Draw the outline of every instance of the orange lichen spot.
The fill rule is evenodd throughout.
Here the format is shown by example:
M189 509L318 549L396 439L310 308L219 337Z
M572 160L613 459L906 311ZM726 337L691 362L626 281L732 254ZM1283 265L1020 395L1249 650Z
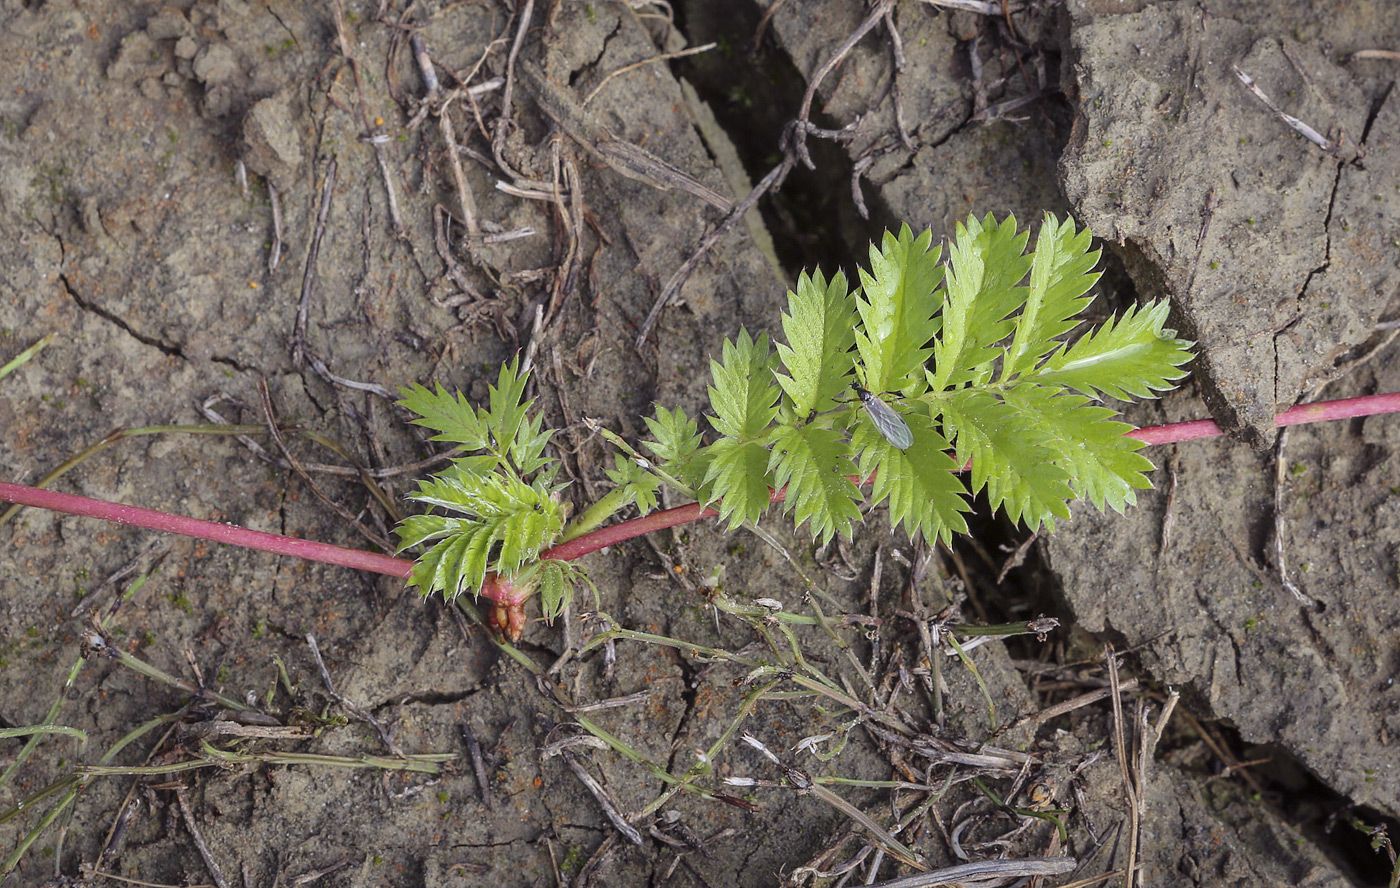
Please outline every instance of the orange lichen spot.
M260 285L255 281L250 281L248 286L252 289L258 289Z
M88 39L96 41L99 38L100 34L98 27L96 23L91 23L86 32Z
M384 125L384 119L381 115L381 117L376 117L374 123L376 127Z
M532 784L534 788L538 789L542 787L543 781L541 777L536 776L532 781Z

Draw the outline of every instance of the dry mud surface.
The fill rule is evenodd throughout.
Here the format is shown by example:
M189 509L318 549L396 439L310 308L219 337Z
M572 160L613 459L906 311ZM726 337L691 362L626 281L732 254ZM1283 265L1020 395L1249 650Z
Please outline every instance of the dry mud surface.
M997 570L1025 536L988 519L973 540L931 555L871 519L851 543L819 551L775 521L776 544L702 525L589 557L602 607L618 625L717 649L742 650L759 636L707 605L706 587L804 610L802 574L814 578L853 621L833 638L803 629L803 655L844 681L864 713L794 694L754 701L743 670L641 641L572 656L597 621L532 622L519 649L539 678L454 612L387 579L26 509L0 529L0 728L55 721L87 736L47 736L0 786L5 853L30 840L12 884L145 884L523 886L832 884L846 861L858 882L907 873L830 800L797 791L754 749L728 742L699 784L737 797L728 803L665 790L735 724L811 775L909 786L825 784L854 811L899 835L935 868L997 858L1074 857L1079 868L1038 882L1059 885L1138 867L1143 885L1383 885L1390 866L1349 820L1374 828L1400 816L1400 421L1385 417L1273 432L1267 418L1298 401L1400 390L1400 357L1384 325L1400 313L1400 114L1395 59L1353 54L1400 48L1400 7L1390 4L1039 2L981 15L902 0L816 85L812 121L842 138L809 137L819 169L793 176L668 289L681 266L775 162L807 84L871 12L848 1L640 3L134 3L6 2L0 32L0 365L49 332L55 343L0 383L0 478L31 483L113 430L213 421L265 424L264 396L279 423L321 433L340 453L289 435L286 445L316 486L288 466L265 435L258 453L232 438L159 433L121 439L63 476L58 489L367 549L393 525L363 485L316 466L404 467L435 451L373 387L437 381L480 401L500 362L524 350L576 497L603 489L613 456L583 418L636 437L652 402L704 411L707 360L741 327L772 331L797 262L848 263L881 228L903 222L944 235L970 213L1072 214L1105 239L1104 311L1164 295L1202 355L1184 389L1130 413L1139 426L1212 415L1233 436L1152 451L1157 487L1124 517L1081 509L1002 580ZM957 598L968 622L1060 618L1044 644L988 644L944 665L944 724L931 729L915 613L934 614ZM266 717L237 724L217 702L98 655L73 672L92 613L108 614L131 580L103 581L127 566L156 571L111 618L111 645L188 684L256 705ZM1042 719L1044 708L1110 686L1105 644L1126 653L1117 677L1138 690ZM1120 767L1116 723L1128 758L1172 691L1183 695L1152 755ZM1242 85L1234 69L1327 142L1309 143ZM718 195L709 202L637 162L630 145ZM432 774L389 768L398 753L453 755ZM408 34L421 35L443 90L431 101ZM882 729L875 711L896 712L926 732L911 740ZM381 484L398 501L415 476L389 472ZM24 739L2 739L0 766L20 761ZM726 790L720 777L752 777L772 784ZM103 763L149 772L73 775ZM588 743L585 718L619 743ZM339 756L348 767L275 756ZM708 54L657 58L712 41Z

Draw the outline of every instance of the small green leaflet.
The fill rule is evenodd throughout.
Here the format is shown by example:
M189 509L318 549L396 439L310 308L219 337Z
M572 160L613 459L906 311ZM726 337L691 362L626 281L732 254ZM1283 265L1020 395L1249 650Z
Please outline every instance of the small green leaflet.
M746 521L756 521L771 502L768 475L769 453L764 440L778 413L777 403L781 390L774 380L772 353L765 333L755 341L742 329L737 341L724 341L722 361L710 363L715 384L709 387L710 400L715 413L710 419L711 425L723 436L707 449L711 458L701 486L708 504L720 499L716 506L722 519L732 530Z
M1035 383L1073 389L1091 397L1102 395L1127 401L1137 398L1153 398L1159 392L1170 390L1187 372L1180 367L1191 359L1190 343L1175 338L1175 332L1164 328L1170 306L1166 301L1128 308L1121 318L1111 318L1101 326L1087 333L1072 345L1062 345L1032 377Z
M860 519L861 492L851 478L856 472L850 449L839 431L810 425L780 426L774 432L773 447L766 470L771 473L773 487L787 489L782 509L793 514L798 525L807 524L814 538L825 544L838 532L849 537L854 522Z
M902 390L907 380L919 378L919 370L932 353L928 343L939 328L938 312L942 301L939 287L944 277L941 246L932 246L932 232L925 232L916 239L906 224L897 236L886 232L880 248L870 247L871 271L860 271L862 286L856 301L858 317L849 318L847 324L856 328L855 339L860 362L864 369L863 384L868 389L881 392Z
M634 502L643 516L657 508L657 494L661 485L660 479L648 472L635 461L621 454L614 454L615 468L604 471L611 482L627 491L627 498Z
M800 416L832 409L848 386L854 367L853 350L856 334L852 321L855 310L855 298L850 294L845 276L838 272L828 284L819 272L809 277L805 272L799 276L796 291L789 291L788 312L782 315L782 326L788 342L776 344L779 356L788 373L775 375L793 411Z

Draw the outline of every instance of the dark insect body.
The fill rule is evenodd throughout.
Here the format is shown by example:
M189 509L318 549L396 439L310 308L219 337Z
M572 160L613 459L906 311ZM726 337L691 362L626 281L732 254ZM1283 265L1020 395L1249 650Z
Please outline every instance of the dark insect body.
M905 450L912 446L913 440L912 432L906 421L888 405L877 396L857 385L854 388L871 422L889 444L900 450Z

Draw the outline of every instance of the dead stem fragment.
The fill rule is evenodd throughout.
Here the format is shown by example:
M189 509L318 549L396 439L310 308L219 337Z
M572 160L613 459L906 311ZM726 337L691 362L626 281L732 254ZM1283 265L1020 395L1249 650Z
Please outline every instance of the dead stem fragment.
M869 888L935 888L947 885L967 885L976 880L1042 877L1058 875L1072 871L1078 864L1077 859L1066 857L1050 857L978 861L929 872L871 884Z
M371 725L376 731L387 748L397 757L406 758L405 754L392 739L386 730L373 715L365 711L341 695L335 690L333 682L325 665L315 638L313 634L308 633L305 637L320 672L326 692L352 715Z
M1339 145L1324 137L1313 128L1297 118L1282 111L1256 83L1254 79L1236 66L1231 66L1234 72L1243 85L1286 125L1295 131L1329 155L1336 157L1339 150Z
M292 355L294 366L303 366L309 308L316 281L319 251L329 214L337 167L336 159L332 158L328 163L323 184L320 209L308 252L294 329Z
M595 798L611 823L621 833L634 845L641 845L643 840L639 831L626 820L607 791L587 770L570 750L563 750L561 754L567 765Z
M428 103L432 114L437 118L451 169L458 199L458 209L469 236L477 236L480 230L474 196L465 178L458 151L454 125L446 103L442 102L442 91L435 71L420 34L416 32L409 37L413 53L428 92Z
M176 788L175 792L182 817L194 843L202 858L215 884L220 888L228 888L228 883L207 845L196 822L188 800L185 787L181 785Z

